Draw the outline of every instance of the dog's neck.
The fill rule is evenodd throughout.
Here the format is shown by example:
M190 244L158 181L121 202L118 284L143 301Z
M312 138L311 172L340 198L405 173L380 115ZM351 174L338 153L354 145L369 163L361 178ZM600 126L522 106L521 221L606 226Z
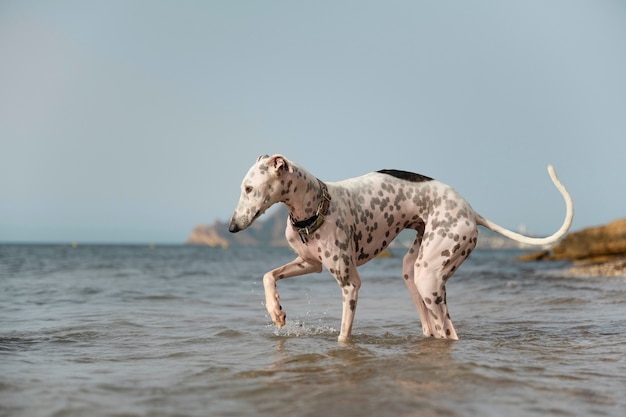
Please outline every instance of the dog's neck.
M323 223L324 217L327 214L330 200L326 185L314 176L302 168L294 165L293 170L285 180L286 186L291 187L293 193L286 193L283 202L288 208L290 221L292 225L304 240L304 236L318 228ZM292 181L291 185L288 184Z

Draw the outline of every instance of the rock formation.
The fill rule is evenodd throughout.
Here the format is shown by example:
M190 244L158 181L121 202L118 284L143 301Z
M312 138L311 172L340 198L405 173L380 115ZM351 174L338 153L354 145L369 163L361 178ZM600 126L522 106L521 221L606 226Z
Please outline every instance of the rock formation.
M626 256L626 217L601 226L588 228L568 234L561 242L550 250L546 250L523 256L520 260L580 260L601 261L620 256Z
M619 275L626 274L626 217L601 226L588 228L568 234L559 244L551 249L533 253L519 257L520 261L545 260L571 260L577 264L570 272L580 275Z
M225 247L229 247L229 241L218 232L222 229L226 230L227 226L218 221L216 221L212 226L206 225L198 225L194 227L186 243L193 245L205 245L213 247L218 246Z
M287 218L287 210L281 207L267 214L264 218L257 221L244 231L234 234L228 233L228 222L216 221L211 225L199 225L195 226L187 240L186 244L198 245L219 246L223 247L234 246L258 246L262 245L277 246L288 246L284 234Z

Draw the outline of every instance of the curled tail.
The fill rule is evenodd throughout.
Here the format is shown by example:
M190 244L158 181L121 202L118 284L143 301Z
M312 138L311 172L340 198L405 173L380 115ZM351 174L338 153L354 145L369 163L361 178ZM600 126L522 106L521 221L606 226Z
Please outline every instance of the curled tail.
M509 238L522 243L533 245L548 245L556 242L566 234L572 223L574 212L573 201L568 191L558 178L556 173L552 165L548 165L548 172L554 184L564 198L566 206L566 213L564 221L559 230L550 236L542 238L536 238L528 237L504 228L488 220L477 214L476 220L478 224Z

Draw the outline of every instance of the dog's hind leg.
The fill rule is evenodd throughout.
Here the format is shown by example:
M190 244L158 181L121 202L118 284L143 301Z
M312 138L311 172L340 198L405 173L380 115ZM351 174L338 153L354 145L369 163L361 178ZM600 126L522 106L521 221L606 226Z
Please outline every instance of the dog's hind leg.
M422 326L423 334L429 335L434 333L434 324L429 320L430 314L427 309L424 301L418 291L415 281L415 265L419 252L422 239L422 236L419 232L413 244L403 259L403 279L419 314Z
M425 304L426 312L426 318L421 321L428 323L424 326L424 335L439 338L445 338L457 340L458 338L448 312L446 297L446 288L439 274L418 268L415 268L420 272L416 272L416 279L418 291Z
M421 245L415 265L414 281L418 292L425 304L427 315L427 320L421 320L430 324L428 330L424 325L425 335L439 338L458 339L448 311L446 292L446 282L470 254L476 245L477 239L477 232L476 225L464 222L462 227L451 228L445 233L425 230L429 240Z

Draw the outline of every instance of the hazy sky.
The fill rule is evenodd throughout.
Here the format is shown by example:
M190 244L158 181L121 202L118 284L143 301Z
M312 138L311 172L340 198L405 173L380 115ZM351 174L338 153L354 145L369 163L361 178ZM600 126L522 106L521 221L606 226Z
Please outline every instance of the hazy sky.
M478 212L503 226L516 229L523 223L530 232L550 234L561 225L565 205L546 173L546 164L553 163L573 197L576 211L574 230L626 216L626 1L392 1L52 1L4 0L0 2L0 242L183 242L195 224L227 220L236 204L243 175L260 154L282 153L324 180L334 181L385 168L403 169L435 177L459 189Z

